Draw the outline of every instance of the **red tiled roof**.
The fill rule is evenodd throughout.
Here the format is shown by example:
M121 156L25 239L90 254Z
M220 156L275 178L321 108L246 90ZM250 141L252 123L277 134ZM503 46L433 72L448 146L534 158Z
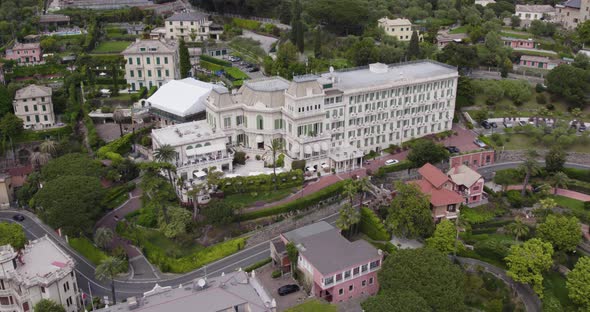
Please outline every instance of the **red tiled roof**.
M421 167L418 171L422 177L432 184L435 188L440 188L443 184L449 180L449 179L444 173L434 166L429 163L426 163L425 165Z
M7 170L8 174L11 176L22 176L27 175L33 171L33 170L32 166L28 165L30 166L24 166L11 168Z
M438 189L433 187L428 181L422 180L417 180L413 181L409 181L408 183L414 183L418 185L422 193L429 195L431 205L436 207L462 203L464 200L462 196L453 191L446 189Z

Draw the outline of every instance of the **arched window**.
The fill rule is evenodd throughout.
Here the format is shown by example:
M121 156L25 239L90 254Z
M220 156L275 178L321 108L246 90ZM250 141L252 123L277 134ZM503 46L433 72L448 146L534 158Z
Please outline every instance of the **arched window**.
M193 146L190 145L186 147L186 150L193 149Z
M204 142L204 146L209 146L212 144L210 142L206 142L205 144Z
M196 144L195 148L199 148L203 146L200 144Z
M256 119L257 121L257 129L259 130L263 130L264 126L263 128L263 119L261 115L257 115Z

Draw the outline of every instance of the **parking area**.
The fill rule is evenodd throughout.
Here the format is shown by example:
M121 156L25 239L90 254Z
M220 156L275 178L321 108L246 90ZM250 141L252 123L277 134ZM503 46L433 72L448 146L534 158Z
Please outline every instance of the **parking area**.
M283 296L278 296L277 290L282 286L290 284L298 284L290 275L277 278L275 279L271 277L272 273L275 269L272 264L269 264L256 270L256 276L270 295L277 301L277 311L283 311L291 307L301 303L307 298L307 294L303 290Z

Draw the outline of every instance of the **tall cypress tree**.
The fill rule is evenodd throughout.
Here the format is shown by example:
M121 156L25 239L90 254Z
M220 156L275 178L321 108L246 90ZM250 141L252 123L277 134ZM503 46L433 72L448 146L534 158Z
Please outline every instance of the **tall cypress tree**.
M304 35L303 24L301 20L302 7L299 0L295 0L293 4L293 8L291 24L291 40L293 44L297 46L299 52L304 52Z
M191 70L190 58L189 54L188 49L183 39L181 39L179 45L179 61L181 78L185 78L189 76L190 68Z
M321 53L321 28L318 26L315 32L314 41L314 55L316 58L320 57Z
M407 54L409 59L415 59L419 58L420 54L419 40L418 35L416 30L414 30L412 34L411 39L409 43L408 50Z

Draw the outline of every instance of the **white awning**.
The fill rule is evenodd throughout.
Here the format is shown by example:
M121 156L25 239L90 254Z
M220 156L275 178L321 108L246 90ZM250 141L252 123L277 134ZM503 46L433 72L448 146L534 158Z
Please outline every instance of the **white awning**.
M321 166L321 168L325 169L329 168L329 165L325 164L327 163L322 163Z
M196 178L200 178L205 176L208 174L202 171L194 171L193 174Z
M223 144L212 144L212 145L200 147L199 148L187 149L186 151L186 155L188 156L203 155L219 151L222 151L226 149L226 146Z
M316 144L313 145L313 151L317 153L321 152L320 151L320 145L316 143Z
M309 165L306 169L306 170L311 172L315 172L316 170L314 167L310 166Z
M305 152L305 154L312 154L312 147L308 145L306 145L304 150Z
M262 135L257 135L256 138L256 143L263 143L264 141L264 139Z
M329 150L329 146L327 142L322 142L321 145L321 150L323 151L327 151Z

